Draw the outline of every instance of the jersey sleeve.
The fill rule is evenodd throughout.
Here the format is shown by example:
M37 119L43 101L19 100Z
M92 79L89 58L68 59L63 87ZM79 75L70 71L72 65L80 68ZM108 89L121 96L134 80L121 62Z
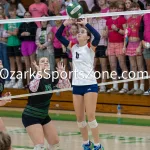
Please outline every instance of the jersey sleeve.
M71 49L75 44L74 42L70 42Z
M40 77L41 76L37 75L34 77L36 78L32 77L30 82L29 85L29 90L32 92L37 92L37 91L39 87L40 81Z

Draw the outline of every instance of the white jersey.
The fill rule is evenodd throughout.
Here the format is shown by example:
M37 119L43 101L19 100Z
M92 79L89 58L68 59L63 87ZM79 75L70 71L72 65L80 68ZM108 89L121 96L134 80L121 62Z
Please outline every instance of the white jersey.
M75 45L73 45L71 49L72 53L72 57L73 71L73 76L72 85L80 85L78 86L84 85L88 85L97 84L97 82L94 72L94 62L95 52L90 48L90 44L84 45L86 46L79 47L78 43L77 45L76 43Z

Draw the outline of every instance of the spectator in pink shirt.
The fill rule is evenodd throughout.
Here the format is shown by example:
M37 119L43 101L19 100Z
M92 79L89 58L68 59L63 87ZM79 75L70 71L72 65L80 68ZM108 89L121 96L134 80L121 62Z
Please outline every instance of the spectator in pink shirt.
M36 2L34 4L30 5L29 10L29 11L31 14L33 18L38 17L45 16L43 15L48 16L48 8L46 4L41 2L40 0L33 0ZM40 27L41 27L41 23L40 22L36 22L37 26Z

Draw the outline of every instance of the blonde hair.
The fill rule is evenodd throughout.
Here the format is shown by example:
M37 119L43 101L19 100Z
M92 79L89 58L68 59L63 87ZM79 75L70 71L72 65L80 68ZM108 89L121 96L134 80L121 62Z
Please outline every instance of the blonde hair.
M7 133L3 132L0 131L0 150L10 150L11 146L11 138Z

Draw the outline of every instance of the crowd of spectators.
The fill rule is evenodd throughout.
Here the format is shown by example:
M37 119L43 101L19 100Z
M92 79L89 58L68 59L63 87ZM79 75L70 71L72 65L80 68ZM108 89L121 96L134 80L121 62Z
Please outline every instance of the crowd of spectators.
M150 14L146 14L142 15L130 15L96 18L88 19L88 22L100 33L101 37L100 43L96 50L94 68L97 66L97 60L100 64L99 70L103 71L108 71L110 66L110 71L115 71L118 73L114 81L119 80L119 75L124 72L124 77L129 78L128 74L131 70L137 75L137 71L146 71L150 74L150 47L146 46L150 44ZM31 62L42 57L48 57L50 62L50 70L55 72L55 67L58 62L62 60L66 67L66 71L72 70L72 57L71 52L66 49L58 40L55 36L55 34L61 25L63 20L49 20L51 21L15 23L0 24L0 60L2 60L4 68L5 68L9 71L22 71L20 72L30 71L30 67L34 72L35 69ZM62 16L67 15L66 10L67 5L73 1L79 3L83 8L84 14L95 13L120 12L131 11L137 11L149 9L150 11L150 0L74 0L34 0L34 3L29 6L29 8L25 8L20 0L0 0L0 20L7 19L44 17L51 16ZM122 89L119 90L117 83L114 83L112 89L107 89L105 85L100 86L99 92L116 93L125 94L123 93L140 95L143 94L149 94L150 90L150 78L149 81L149 89L145 89L144 80L140 80L140 84L136 81L134 81L133 88L129 90L128 82L124 82ZM16 80L16 74L14 74L10 81L10 74L5 82L5 88L21 88L28 87L29 81L29 74L27 74L26 80L20 79ZM63 34L71 41L77 42L76 37L78 33L78 26L75 24L66 28ZM107 78L105 75L100 82L102 83L106 82Z

